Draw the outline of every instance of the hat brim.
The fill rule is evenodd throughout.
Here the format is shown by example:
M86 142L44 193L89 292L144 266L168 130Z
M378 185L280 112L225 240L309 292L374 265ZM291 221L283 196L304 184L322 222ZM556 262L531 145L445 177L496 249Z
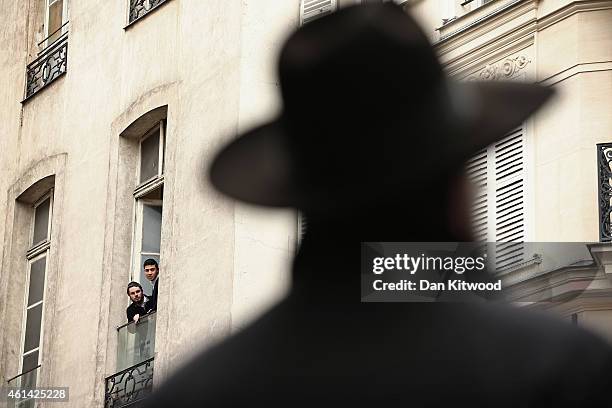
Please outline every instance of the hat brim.
M308 191L295 180L294 162L291 157L287 144L288 139L281 114L277 119L257 127L241 135L227 145L218 153L209 170L209 176L212 183L219 191L231 197L251 204L274 207L285 207L310 208L317 205L311 199L312 191ZM451 139L454 146L449 146L457 161L463 162L483 148L505 137L507 133L520 125L552 96L554 90L539 85L509 82L468 82L449 85L451 104L445 103L455 126L446 130L450 133L457 133L460 137ZM453 165L454 160L448 160L449 165ZM429 179L423 178L423 183L427 183ZM328 203L320 203L324 207Z

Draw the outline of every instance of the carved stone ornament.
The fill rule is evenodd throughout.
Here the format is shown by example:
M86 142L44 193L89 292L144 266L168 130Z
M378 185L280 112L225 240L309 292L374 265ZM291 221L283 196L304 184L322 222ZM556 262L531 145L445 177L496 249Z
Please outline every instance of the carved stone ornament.
M503 61L499 63L486 65L479 73L472 75L467 78L468 81L473 81L477 80L482 81L486 81L507 80L514 77L531 62L525 55L521 55L511 58L507 58Z

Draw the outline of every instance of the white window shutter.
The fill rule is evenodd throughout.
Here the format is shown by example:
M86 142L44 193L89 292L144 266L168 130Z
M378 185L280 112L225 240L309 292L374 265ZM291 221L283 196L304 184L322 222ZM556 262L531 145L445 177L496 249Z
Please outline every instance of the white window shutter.
M475 189L475 197L472 206L472 222L475 240L484 242L488 240L487 231L488 233L488 182L487 150L483 149L475 155L472 159L467 162L466 169L467 176L473 184Z
M332 13L337 10L337 0L301 0L300 9L300 25L306 24L316 19Z
M496 205L496 241L510 242L525 241L525 168L524 158L525 142L522 127L512 132L503 140L495 144L495 171L496 195L495 199Z
M298 242L300 242L307 230L307 221L306 217L302 212L298 212L297 223L298 221L297 229L298 227Z
M525 260L525 247L523 243L526 237L525 172L525 139L523 129L519 128L511 132L506 138L495 144L494 148L495 160L495 214L496 218L495 225L495 241L503 243L496 246L496 269L500 271L511 268Z
M509 133L505 138L483 150L479 152L468 161L466 167L467 176L475 186L475 199L472 206L472 220L475 241L483 241L497 242L495 258L495 269L500 270L508 269L523 261L525 257L525 248L523 244L526 238L525 167L525 135L521 126Z

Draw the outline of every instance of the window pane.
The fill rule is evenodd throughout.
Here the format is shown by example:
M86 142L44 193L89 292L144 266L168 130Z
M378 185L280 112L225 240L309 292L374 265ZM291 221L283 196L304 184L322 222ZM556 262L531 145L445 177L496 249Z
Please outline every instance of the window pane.
M28 310L27 313L26 329L24 347L24 353L38 347L39 343L41 327L42 309L43 304L40 304Z
M140 273L139 271L140 281L141 285L145 294L149 296L152 295L153 287L153 283L148 280L144 274L144 270L143 263L148 259L155 259L159 265L160 259L159 261L159 256L155 255L141 255L140 260Z
M36 351L23 357L23 364L22 373L26 372L38 366L38 357L39 353L40 352Z
M165 122L162 123L162 124L164 132L164 136L162 142L162 160L161 173L164 174L165 170L165 158L166 138L166 131Z
M63 0L58 0L49 6L49 13L48 30L47 35L50 35L60 28L62 24ZM61 31L59 31L49 38L49 44L55 40L61 35Z
M31 264L30 275L29 291L28 298L28 306L42 300L43 298L45 275L45 264L46 258L44 257Z
M35 399L27 399L29 400L24 400L20 402L17 402L15 408L35 408ZM28 389L33 388L35 387L33 386L31 387L27 387ZM33 378L34 378L35 381L35 375Z
M141 160L140 179L140 183L144 182L157 175L158 175L159 163L159 142L160 138L159 129L154 133L141 142Z
M161 228L162 210L162 206L144 205L143 207L143 216L142 239L142 252L156 253L160 253Z
M38 244L48 238L48 234L49 216L50 202L50 198L48 198L38 206L35 211L34 227L34 231L32 245Z

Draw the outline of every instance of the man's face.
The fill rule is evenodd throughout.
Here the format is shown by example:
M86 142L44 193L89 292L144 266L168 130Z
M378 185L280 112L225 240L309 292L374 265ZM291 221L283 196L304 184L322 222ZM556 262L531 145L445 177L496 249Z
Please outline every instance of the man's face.
M158 268L154 265L148 265L144 266L144 272L145 276L149 281L153 281L157 278L158 272Z
M143 296L143 294L142 290L138 287L130 287L128 291L128 294L133 303L138 303L142 300Z

